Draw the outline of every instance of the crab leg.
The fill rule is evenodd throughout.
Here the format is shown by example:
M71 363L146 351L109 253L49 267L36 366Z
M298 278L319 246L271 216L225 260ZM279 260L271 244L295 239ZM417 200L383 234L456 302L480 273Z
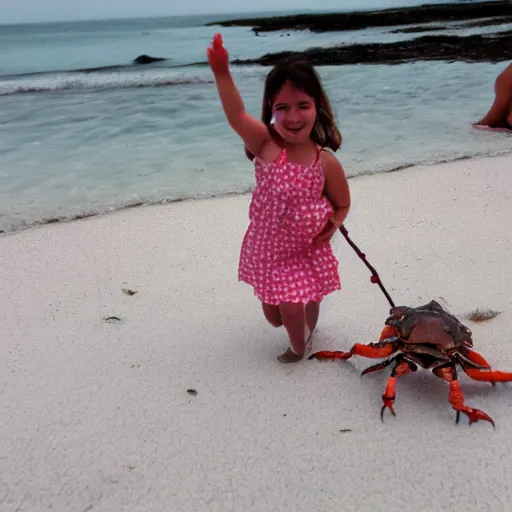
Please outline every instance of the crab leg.
M310 355L308 358L309 360L313 359L324 360L344 360L348 359L353 355L351 352L333 351L320 351Z
M456 423L459 422L461 412L467 416L469 420L469 424L482 420L488 421L495 427L494 422L491 417L484 412L480 410L466 406L464 403L464 395L460 387L457 377L456 367L452 364L449 366L444 365L437 368L433 369L433 373L439 377L444 379L449 382L450 387L449 394L449 401L452 407L456 412ZM469 374L468 372L474 370L464 370Z
M308 359L317 359L321 360L326 359L336 360L340 359L344 360L348 359L354 355L357 355L370 358L384 358L389 356L396 350L395 345L396 338L386 342L366 345L362 344L354 344L349 352L335 351L320 351L311 355Z
M512 381L512 373L493 370L481 370L470 368L466 369L464 368L465 373L473 380L482 381L486 381L494 383L497 382L507 382Z
M464 356L471 361L476 364L487 368L490 369L490 365L485 359L482 355L475 351L466 348L463 352Z
M379 371L385 368L392 363L395 359L396 358L390 358L392 359L387 359L381 362L374 365L368 367L364 370L363 371L362 370L361 377L369 373L376 372L374 371Z
M488 362L479 354L473 351L466 350L458 355L460 362L462 368L468 376L474 380L489 382L495 387L496 382L505 382L512 381L512 373L492 370Z
M384 413L387 407L393 416L396 416L393 406L396 396L396 382L397 378L408 374L417 370L417 365L412 361L407 359L403 354L400 354L394 358L396 364L391 373L387 381L385 390L382 396L384 404L381 409L381 420L384 421Z

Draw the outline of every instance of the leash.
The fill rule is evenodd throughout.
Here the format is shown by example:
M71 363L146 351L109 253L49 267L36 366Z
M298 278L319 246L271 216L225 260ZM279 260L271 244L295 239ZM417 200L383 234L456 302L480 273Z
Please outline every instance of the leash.
M374 283L378 284L380 288L386 297L392 308L396 306L395 305L392 300L390 296L383 285L377 272L370 264L366 259L366 255L356 246L353 241L349 238L347 229L343 225L339 229L349 244L363 261L372 273L370 280L373 284Z

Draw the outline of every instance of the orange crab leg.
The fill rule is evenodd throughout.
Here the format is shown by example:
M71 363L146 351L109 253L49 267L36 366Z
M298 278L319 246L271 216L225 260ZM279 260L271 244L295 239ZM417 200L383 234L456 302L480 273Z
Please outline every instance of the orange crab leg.
M507 382L512 381L512 373L493 370L480 370L471 368L464 370L467 375L473 380L490 382Z
M406 375L410 373L416 369L415 367L411 368L410 364L406 361L402 361L394 368L390 376L387 381L385 390L382 396L383 401L383 405L381 409L381 419L383 422L385 409L389 409L392 415L396 416L393 406L396 396L396 380L400 377Z
M467 350L464 350L463 355L471 361L481 366L482 366L486 367L490 369L490 365L485 359L482 355L477 352L473 351L469 349L465 349Z
M461 412L469 418L469 423L471 424L480 420L488 421L495 427L493 419L483 411L469 407L464 404L464 395L458 382L456 368L453 366L433 369L435 375L448 381L450 386L449 395L449 401L452 407L456 412L456 423L459 422Z
M490 422L495 427L493 419L483 411L469 407L464 404L464 395L457 380L455 379L450 382L449 401L453 409L457 412L456 423L458 423L461 412L467 415L469 419L469 425L480 420L485 420Z
M382 406L381 413L381 418L383 422L383 415L386 408L388 408L393 416L396 416L396 414L393 407L394 401L396 397L396 381L397 377L393 376L390 376L387 381L385 390L382 396L383 401L384 405Z
M354 344L349 352L335 351L320 351L309 356L309 359L327 359L336 360L340 359L344 360L348 359L354 355L371 358L385 358L395 352L395 343L390 343L382 346L358 344Z

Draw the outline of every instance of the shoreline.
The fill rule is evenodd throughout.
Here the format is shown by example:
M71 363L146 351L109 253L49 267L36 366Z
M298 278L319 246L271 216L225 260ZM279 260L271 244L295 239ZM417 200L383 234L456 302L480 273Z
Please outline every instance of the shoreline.
M512 500L507 452L512 440L511 385L472 381L460 371L460 384L467 406L484 410L496 423L496 431L485 421L470 426L464 415L456 425L447 383L424 370L398 379L394 416L379 417L390 368L360 378L361 370L378 361L357 357L338 363L309 361L283 366L275 358L287 345L286 333L267 324L250 287L236 281L240 243L248 222L248 195L128 210L75 222L45 226L0 240L0 269L3 345L0 378L3 510L86 510L148 512L189 512L213 510L304 512L313 510L355 512L398 510L413 497L417 512L440 510L479 512L485 507L503 511ZM436 299L473 331L474 348L497 370L512 371L512 284L510 244L512 233L512 155L423 166L406 171L363 176L351 181L352 207L345 225L352 240L364 251L396 304L415 306ZM377 342L390 307L366 268L340 233L332 240L343 288L324 299L313 350L347 350L355 343ZM487 322L472 322L467 317L477 308L501 313ZM403 485L390 486L390 475Z
M243 190L228 192L223 192L193 196L187 196L175 198L168 198L156 199L148 201L142 200L138 200L132 203L115 206L106 207L103 209L81 212L67 216L45 216L39 220L29 223L28 222L9 230L5 229L0 229L0 241L4 238L52 224L64 224L85 219L101 217L119 212L140 208L159 206L166 206L183 202L199 202L207 200L211 200L250 195L252 192L252 188ZM495 158L512 155L512 149L490 153L485 153L473 155L465 155L447 159L445 158L433 161L406 163L391 168L386 170L366 171L356 175L348 176L348 180L369 176L392 173L412 169L416 167L429 167L448 163L452 163L465 160Z

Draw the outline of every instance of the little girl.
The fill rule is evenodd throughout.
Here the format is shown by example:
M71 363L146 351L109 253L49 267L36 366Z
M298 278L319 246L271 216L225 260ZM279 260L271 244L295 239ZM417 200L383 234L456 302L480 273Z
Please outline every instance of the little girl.
M330 246L330 239L343 223L350 209L350 196L348 184L341 164L327 148L335 151L341 146L341 136L336 126L330 105L316 72L308 62L292 61L276 65L266 77L261 122L246 112L244 104L229 72L229 58L220 34L216 34L211 47L207 49L208 60L215 77L217 88L225 114L230 125L244 142L247 156L254 161L256 184L249 210L250 223L243 239L239 263L238 278L253 287L255 295L261 300L264 314L268 322L275 327L284 325L290 340L290 347L277 358L282 363L298 362L310 348L310 338L318 321L320 301L328 294L341 288L337 261Z

